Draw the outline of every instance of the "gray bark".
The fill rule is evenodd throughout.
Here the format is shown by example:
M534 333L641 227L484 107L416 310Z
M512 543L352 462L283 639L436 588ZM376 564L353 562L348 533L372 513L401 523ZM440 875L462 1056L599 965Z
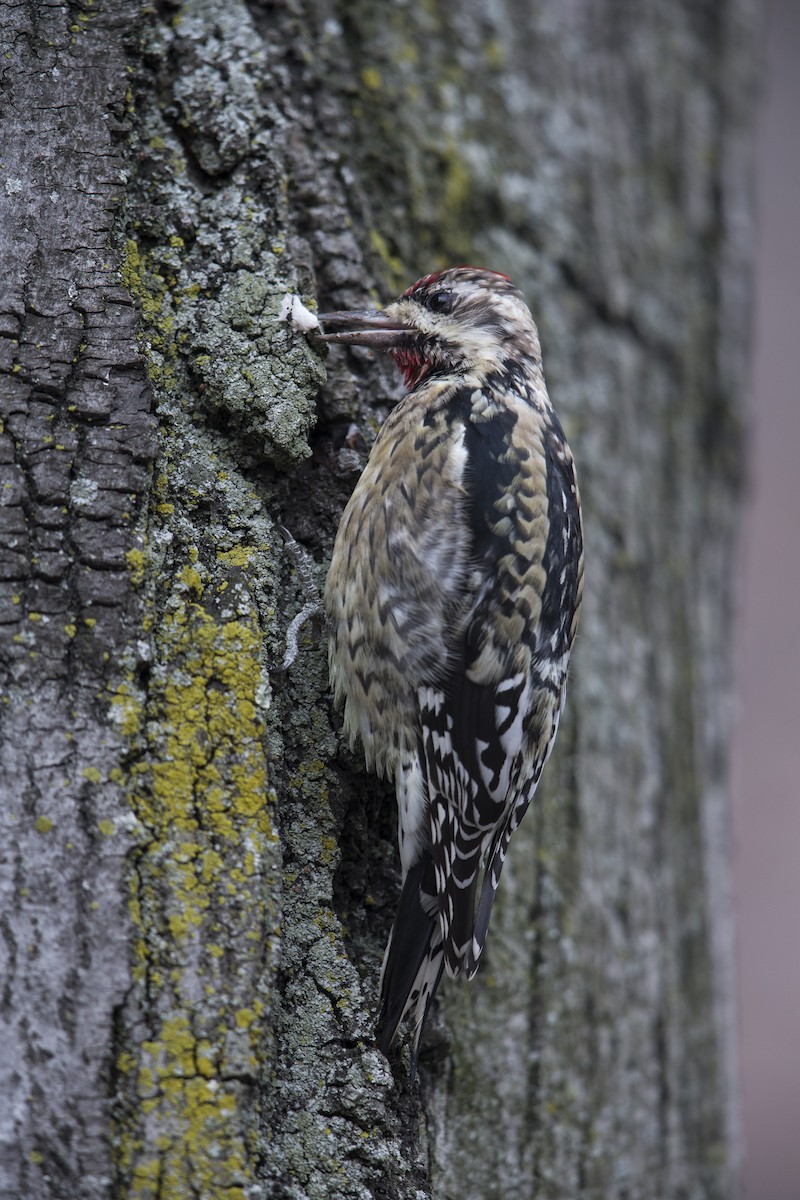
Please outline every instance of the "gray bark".
M728 855L729 642L749 323L750 169L758 24L756 0L693 4L446 2L439 5L199 0L150 7L117 0L71 5L5 2L0 192L2 428L0 637L2 816L0 1196L246 1197L719 1198L735 1194L737 1154ZM512 844L482 969L474 984L446 983L422 1052L419 1085L407 1087L407 1050L387 1062L372 1042L378 970L399 887L392 796L343 745L328 693L323 631L307 627L296 665L279 673L286 627L305 599L279 528L288 525L321 582L339 516L376 430L399 391L390 369L361 350L320 358L277 314L288 290L330 308L385 300L423 273L460 261L508 272L527 294L541 331L548 384L578 460L586 523L587 593L564 724L535 804Z

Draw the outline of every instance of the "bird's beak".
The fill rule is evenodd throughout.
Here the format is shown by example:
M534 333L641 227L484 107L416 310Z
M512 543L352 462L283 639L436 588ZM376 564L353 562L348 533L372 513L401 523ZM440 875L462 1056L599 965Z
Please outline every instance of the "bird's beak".
M319 321L326 324L341 324L350 327L333 333L318 333L313 335L317 341L369 347L373 349L391 349L401 344L408 338L409 330L403 324L379 311L369 310L346 311L318 314Z

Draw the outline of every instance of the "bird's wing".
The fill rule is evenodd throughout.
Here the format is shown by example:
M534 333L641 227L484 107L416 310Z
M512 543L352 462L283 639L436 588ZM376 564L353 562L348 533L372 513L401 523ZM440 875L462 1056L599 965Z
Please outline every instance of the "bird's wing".
M529 804L553 741L563 700L565 676L579 590L580 518L573 471L560 428L543 419L539 412L507 395L503 403L484 406L476 420L474 400L465 417L466 485L472 569L465 594L457 651L449 654L447 678L418 690L423 756L427 782L430 828L446 966L449 974L475 971L488 928L491 908L510 835ZM474 900L483 862L491 846L491 862L484 877L477 925Z

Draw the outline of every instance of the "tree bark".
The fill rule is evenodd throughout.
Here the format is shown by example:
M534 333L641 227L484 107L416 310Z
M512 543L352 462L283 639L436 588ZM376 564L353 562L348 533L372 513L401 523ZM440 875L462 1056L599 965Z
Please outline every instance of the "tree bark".
M389 6L331 0L6 2L0 197L2 374L0 612L2 823L0 1195L34 1197L541 1198L723 1198L735 1194L738 1157L728 854L729 647L747 365L754 83L759 35L756 0L697 5L455 0ZM480 974L472 985L446 982L423 1049L418 1086L408 1087L406 1049L385 1061L372 1037L380 959L399 891L393 796L343 744L329 698L323 629L307 626L297 662L281 672L285 629L306 598L280 528L292 531L321 584L338 519L379 424L401 392L388 366L361 350L320 356L278 314L287 291L332 308L384 301L430 269L468 261L506 272L525 290L540 328L549 389L577 457L586 524L587 592L563 729L535 803L512 844Z

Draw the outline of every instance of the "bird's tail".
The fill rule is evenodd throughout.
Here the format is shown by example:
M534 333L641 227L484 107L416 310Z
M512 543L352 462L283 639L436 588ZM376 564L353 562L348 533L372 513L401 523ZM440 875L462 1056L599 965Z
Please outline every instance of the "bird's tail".
M490 850L489 859L484 872L477 912L473 920L472 935L468 946L463 956L463 965L467 979L472 979L477 972L479 961L485 944L493 906L512 831L510 823L506 822L499 832Z
M530 804L552 744L553 738L543 759L536 764L535 768L519 792L513 805L509 810L504 821L497 829L489 849L481 886L477 912L474 917L471 942L463 958L462 964L467 979L472 979L477 971L479 960L483 951L488 931L492 910L511 837L519 826Z
M400 1025L407 1014L412 1013L414 1034L412 1053L411 1081L415 1077L420 1040L429 1009L439 984L444 966L443 946L438 916L439 902L436 891L433 863L429 850L407 871L396 916L385 952L381 974L381 1005L378 1027L379 1046L386 1055Z

